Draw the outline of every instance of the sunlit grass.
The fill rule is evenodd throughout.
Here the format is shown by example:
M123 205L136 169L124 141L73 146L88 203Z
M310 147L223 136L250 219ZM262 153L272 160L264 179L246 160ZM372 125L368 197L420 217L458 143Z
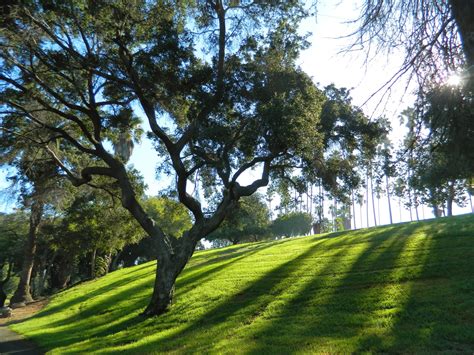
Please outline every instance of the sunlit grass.
M53 353L176 353L247 353L376 352L474 352L474 214L419 223L410 223L349 232L291 239L276 242L248 244L196 253L177 282L176 302L168 313L158 318L143 319L138 316L150 296L154 273L154 262L121 270L97 281L85 283L55 296L47 308L33 318L12 328L32 338L44 349Z

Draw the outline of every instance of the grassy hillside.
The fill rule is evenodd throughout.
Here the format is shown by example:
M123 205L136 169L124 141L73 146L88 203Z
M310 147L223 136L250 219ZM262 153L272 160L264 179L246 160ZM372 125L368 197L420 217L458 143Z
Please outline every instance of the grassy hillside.
M138 315L148 301L154 274L154 264L150 263L117 271L102 279L84 284L57 295L43 311L33 318L11 328L32 338L45 349L54 353L85 352L109 353L122 352L142 354L167 352L180 353L230 353L387 352L474 352L474 214L426 222L403 224L336 234L290 239L276 242L249 244L196 253L177 283L177 301L170 312L159 318L142 320Z

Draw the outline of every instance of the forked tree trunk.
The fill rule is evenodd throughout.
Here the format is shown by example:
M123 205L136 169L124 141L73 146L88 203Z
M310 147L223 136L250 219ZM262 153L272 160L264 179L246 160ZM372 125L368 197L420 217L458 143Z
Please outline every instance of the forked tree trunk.
M194 243L191 239L185 238L188 239L182 247L174 254L170 254L168 250L158 250L158 256L155 279L152 297L148 305L142 314L145 316L156 316L165 313L171 305L174 297L176 279L183 269L194 252L196 243ZM185 237L182 237L183 241Z
M35 200L32 202L31 209L29 231L28 240L25 248L22 269L18 286L9 303L29 302L33 301L30 291L30 284L37 244L37 232L42 217L44 205L41 201Z

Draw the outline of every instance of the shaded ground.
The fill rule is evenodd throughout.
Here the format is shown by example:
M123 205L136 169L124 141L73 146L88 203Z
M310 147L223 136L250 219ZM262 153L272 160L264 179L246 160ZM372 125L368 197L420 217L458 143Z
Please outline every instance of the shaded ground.
M11 317L7 318L0 318L0 326L4 326L17 323L22 320L29 318L35 314L39 311L48 303L48 299L44 299L33 302L29 304L25 307L14 309Z
M14 309L10 318L0 318L0 354L31 355L37 355L45 353L39 349L35 343L14 332L7 328L7 325L14 324L31 317L43 308L47 304L47 300L41 300L29 304L26 307Z

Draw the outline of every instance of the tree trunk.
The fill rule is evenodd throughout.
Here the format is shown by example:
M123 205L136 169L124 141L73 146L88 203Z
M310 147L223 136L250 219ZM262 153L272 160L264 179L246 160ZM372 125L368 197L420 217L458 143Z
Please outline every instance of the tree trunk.
M473 195L469 194L469 198L471 210L472 213L474 213L474 206L472 200L472 196Z
M343 219L343 226L344 230L351 230L351 223L352 219L351 214L351 207L350 205L346 207L347 211L347 215L345 212Z
M398 200L399 214L399 222L402 222L402 206L401 199L399 196Z
M374 197L373 180L372 175L370 176L371 190L371 197L373 213L374 221L374 225L377 226L376 208L375 203Z
M353 215L354 229L357 229L356 224L356 213L355 208L354 193L352 188L351 190L351 202Z
M312 226L314 235L315 234L321 234L321 222L316 222L318 223L313 223Z
M419 218L418 203L418 199L416 193L414 193L414 201L415 209L416 219L417 221L421 220Z
M12 267L13 269L13 265L12 263L8 263L8 269L6 278L0 281L0 308L4 307L7 296L6 292L4 290L4 286L7 284L11 277ZM2 267L3 269L3 264Z
M51 290L61 290L67 287L71 277L72 271L72 260L64 253L60 253L55 255L54 259L50 268L50 286Z
M97 250L95 247L93 251L92 250L90 265L90 278L93 279L96 277L96 271L95 273L96 266L96 262Z
M122 251L118 251L112 259L112 260L109 267L109 272L110 272L114 271L118 269L118 262L122 253Z
M472 0L448 0L457 25L463 48L464 53L471 73L474 71L473 67L470 67L474 65L474 5Z
M367 225L367 229L369 226L369 172L367 172L366 179L366 213Z
M386 175L385 174L386 182L387 199L388 203L389 213L390 224L393 224L392 212L391 203L390 195L389 184L388 176Z
M311 212L309 208L309 189L307 184L306 187L306 213L311 214Z
M107 275L110 269L110 268L112 261L112 252L108 252L104 257L105 261L107 266L104 271L105 271L105 275Z
M378 194L377 197L377 213L379 224L380 225L382 224L381 220L380 203L380 194Z
M158 248L158 258L153 293L150 302L142 314L145 316L155 316L163 314L168 310L172 303L175 289L175 283L176 279L183 269L195 250L196 243L192 241L197 239L184 237L181 238L181 247L175 248L176 252L173 254L163 248Z
M32 202L31 209L29 231L28 240L26 246L25 246L23 263L18 286L10 301L12 303L29 302L33 301L30 291L30 284L36 251L37 239L37 233L43 212L44 205L42 201L35 200Z
M454 182L452 181L453 182L448 182L448 186L447 203L447 216L452 216L453 209L454 193L455 195L454 186Z
M408 193L409 203L409 207L410 221L413 221L412 209L412 205L411 190L410 188L407 189Z
M441 211L438 205L434 204L433 207L433 213L435 218L437 218L441 217Z
M4 307L7 296L3 288L6 282L2 281L0 281L0 308L2 308Z
M321 207L319 211L319 220L321 224L323 222L324 210L324 194L322 185L322 181L320 179L319 184L319 189L320 201Z

